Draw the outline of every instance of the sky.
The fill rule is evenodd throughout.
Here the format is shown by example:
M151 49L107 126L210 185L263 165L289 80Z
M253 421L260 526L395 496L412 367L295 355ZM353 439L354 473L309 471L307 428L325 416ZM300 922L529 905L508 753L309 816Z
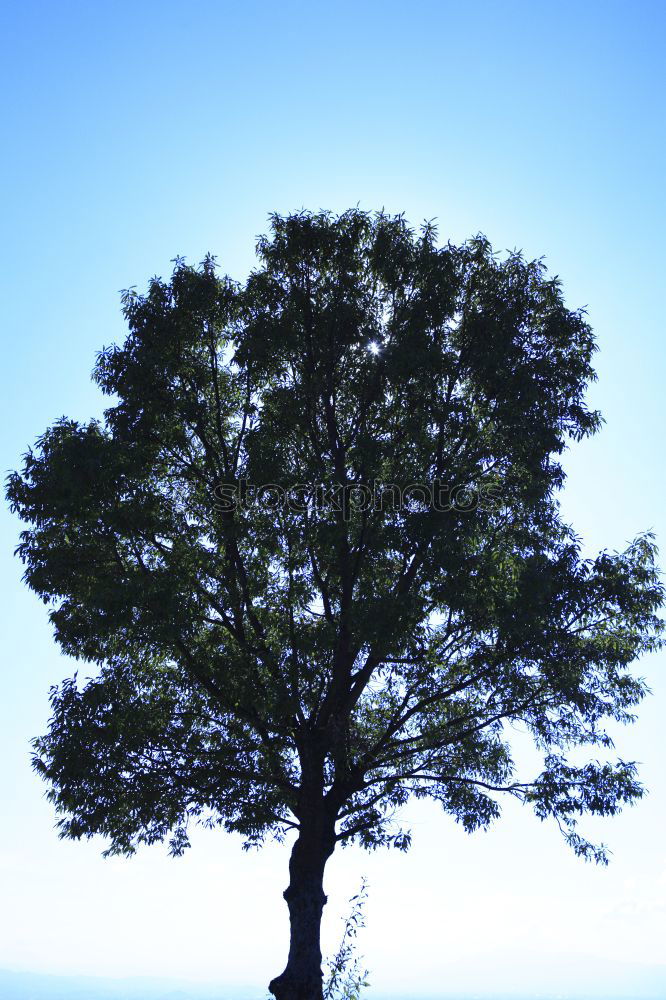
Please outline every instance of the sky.
M99 348L124 337L118 291L168 273L177 254L197 263L210 250L224 271L241 280L253 266L254 243L273 211L351 207L403 212L413 224L436 218L443 241L485 232L497 250L520 248L561 276L568 305L585 306L598 338L597 380L588 397L607 420L602 432L569 452L563 508L590 552L623 548L636 533L653 528L666 551L663 402L666 382L663 317L666 145L664 130L666 6L660 2L477 2L203 2L3 0L0 6L2 240L0 246L2 369L0 456L3 473L17 466L25 449L60 414L82 419L101 414L103 402L88 376ZM444 996L452 990L519 995L663 996L666 926L666 702L665 655L655 655L637 666L653 690L634 726L617 734L622 757L640 761L649 796L619 817L585 825L614 851L609 869L576 860L555 831L512 803L492 831L468 836L435 806L420 804L404 813L414 841L410 853L342 851L329 862L324 945L332 950L350 897L365 873L370 883L366 930L360 940L375 995ZM49 687L77 669L55 648L45 608L21 583L21 567L12 554L20 525L5 509L0 522L1 693L0 698L0 968L37 973L157 977L262 988L284 965L288 918L281 894L287 880L287 848L276 844L247 854L236 837L201 830L184 859L171 860L162 846L143 850L132 860L100 858L104 843L60 843L43 787L29 768L29 739L46 729Z

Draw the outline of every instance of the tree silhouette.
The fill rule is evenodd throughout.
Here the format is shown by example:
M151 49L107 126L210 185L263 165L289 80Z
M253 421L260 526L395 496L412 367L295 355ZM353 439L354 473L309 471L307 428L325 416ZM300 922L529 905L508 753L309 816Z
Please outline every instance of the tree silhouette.
M502 792L555 819L577 853L603 861L605 848L586 841L576 826L581 813L610 814L642 794L634 764L610 759L605 720L629 721L646 685L626 670L635 657L659 644L661 589L651 535L638 538L625 552L583 559L577 537L561 519L557 501L564 445L597 431L601 419L584 404L595 342L583 314L566 308L558 280L516 252L499 259L482 236L459 246L439 246L433 225L412 232L402 217L351 212L273 216L271 234L258 241L259 266L243 285L218 277L212 257L194 269L178 258L170 281L153 279L146 294L124 293L127 342L101 351L93 377L112 401L103 422L60 420L43 435L8 484L9 502L28 524L18 547L28 584L48 603L57 641L68 655L99 666L85 685L72 678L52 690L49 732L35 742L35 766L48 782L62 837L108 837L108 854L123 854L168 837L174 855L183 851L192 819L238 832L251 844L295 831L286 892L292 936L286 968L269 986L277 1000L322 1000L320 929L325 864L339 842L408 847L410 834L394 825L394 812L412 796L434 798L470 832L499 817ZM514 722L529 730L544 759L540 774L520 776L513 765L510 738ZM566 753L579 745L594 748L601 758L574 764Z

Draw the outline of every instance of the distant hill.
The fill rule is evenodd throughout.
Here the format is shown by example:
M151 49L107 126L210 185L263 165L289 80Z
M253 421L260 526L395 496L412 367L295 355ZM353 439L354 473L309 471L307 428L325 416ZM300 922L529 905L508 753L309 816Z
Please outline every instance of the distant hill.
M489 955L482 969L470 967L468 962L447 963L445 975L446 985L440 991L403 989L397 983L390 994L369 989L362 999L370 1000L666 1000L666 965L643 966L584 957L559 961L552 957L540 959L537 955L526 955L518 965L505 957ZM0 970L0 1000L268 1000L267 989L191 983L151 978L112 978L52 975ZM493 988L496 983L503 983L503 990ZM534 982L541 984L534 990Z
M219 987L142 978L118 979L77 976L62 976L0 970L0 1000L264 1000L268 992L232 987Z

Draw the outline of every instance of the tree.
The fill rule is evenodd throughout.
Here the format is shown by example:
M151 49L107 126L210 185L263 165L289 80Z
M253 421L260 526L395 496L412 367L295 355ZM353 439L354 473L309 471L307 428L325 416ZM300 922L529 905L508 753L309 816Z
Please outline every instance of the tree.
M501 793L515 796L558 824L576 853L604 861L604 848L584 840L576 825L581 813L610 814L642 795L635 764L611 759L606 719L628 722L647 687L627 670L636 656L659 645L661 592L652 536L639 537L625 552L583 559L580 542L561 518L556 497L564 478L559 458L566 445L598 430L601 418L584 404L595 341L582 313L566 308L559 281L517 253L495 256L485 238L440 247L432 224L412 232L403 218L354 212L273 216L271 235L258 240L259 266L243 285L218 276L211 256L196 269L177 258L171 280L152 279L146 295L125 292L126 343L101 350L93 377L112 401L103 422L60 420L41 437L7 487L11 505L28 524L18 547L28 585L48 603L56 639L66 653L98 668L83 685L74 677L51 691L52 717L47 734L35 741L35 766L48 782L62 837L105 836L114 855L169 837L173 854L184 851L192 819L240 833L250 845L295 831L286 892L292 934L286 968L269 986L277 1000L322 1000L320 930L324 867L338 843L408 847L410 834L394 825L394 812L412 796L434 798L470 832L499 817ZM514 723L530 732L545 761L538 775L517 775L509 741ZM602 759L573 762L567 752L579 746L594 748Z

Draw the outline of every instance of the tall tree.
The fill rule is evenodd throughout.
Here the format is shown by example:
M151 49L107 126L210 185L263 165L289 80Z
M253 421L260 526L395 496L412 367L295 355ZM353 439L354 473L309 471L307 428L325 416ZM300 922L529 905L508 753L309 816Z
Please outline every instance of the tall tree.
M659 644L661 591L651 536L640 537L625 552L588 559L558 510L562 449L599 428L601 418L584 404L595 341L582 313L565 307L559 281L515 252L499 259L482 236L460 246L438 246L433 225L412 232L401 217L351 212L273 216L271 235L258 241L259 266L242 286L217 275L212 257L194 269L178 259L170 281L153 279L146 294L124 293L127 340L100 353L93 377L112 401L103 422L60 420L42 436L8 486L9 501L28 524L18 547L28 584L48 603L57 641L67 654L99 666L85 685L72 678L51 691L51 728L36 743L35 767L47 779L62 837L106 836L111 854L131 854L138 845L169 838L173 854L183 852L192 819L241 833L250 844L295 831L286 892L292 933L287 966L269 986L277 1000L322 1000L320 935L324 868L338 842L408 847L409 834L394 825L394 812L412 796L434 798L470 832L498 817L503 792L557 821L576 853L604 860L604 848L585 841L576 824L581 813L610 814L642 795L634 764L610 759L606 720L628 721L647 688L627 670L635 657ZM540 774L516 774L509 737L520 722L544 756ZM577 746L591 747L602 759L573 764L566 753Z

